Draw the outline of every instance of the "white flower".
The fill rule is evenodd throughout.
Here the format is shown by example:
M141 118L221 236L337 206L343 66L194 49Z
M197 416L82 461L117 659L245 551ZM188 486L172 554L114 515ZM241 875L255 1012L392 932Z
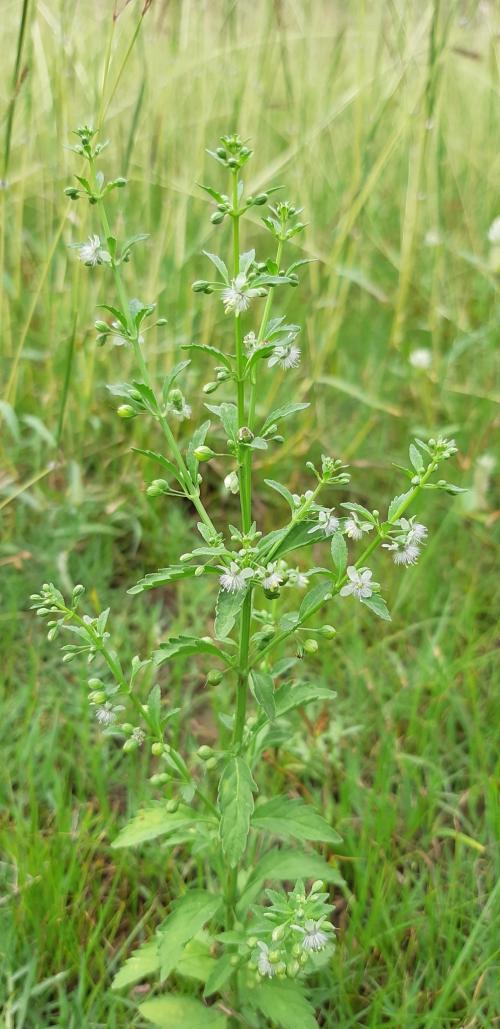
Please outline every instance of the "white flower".
M322 921L307 920L305 923L304 937L302 941L302 947L304 951L322 951L329 941L329 936L322 928Z
M440 245L442 241L442 237L438 229L429 229L426 234L424 238L424 242L426 246L431 247L436 247Z
M299 366L301 355L301 350L295 343L291 342L290 343L277 345L274 350L268 362L268 367L272 367L276 365L286 370Z
M181 390L177 388L170 390L167 407L167 412L179 420L182 420L190 418L192 411L191 406L187 403Z
M94 235L89 237L87 242L78 246L78 256L81 261L88 266L94 266L105 263L110 263L111 257L107 250L103 248L98 235Z
M110 702L106 702L106 704L96 709L95 715L99 724L105 727L111 725L115 721L116 717L112 706Z
M236 562L233 561L220 577L219 581L223 590L234 593L238 592L246 588L247 580L252 577L253 573L252 569L248 568L241 569Z
M139 746L142 745L146 737L145 732L139 727L135 727L131 735L131 739L135 741Z
M237 473L233 471L224 478L224 487L232 493L236 495L239 491L239 479Z
M407 530L406 542L409 544L419 544L425 540L428 534L427 527L421 523L415 522L413 518L408 521L405 527ZM407 520L402 519L401 524Z
M368 522L360 522L357 513L353 511L350 511L345 523L345 532L349 539L358 540L362 538L363 534L372 531L373 525Z
M494 245L500 244L500 215L494 219L489 228L487 236L490 243Z
M250 300L259 295L259 290L250 288L245 274L241 273L232 280L230 286L222 290L221 297L225 310L226 314L232 312L239 314L247 310L249 306Z
M432 361L432 351L428 348L423 347L421 348L417 348L412 351L409 356L409 363L414 367L421 370L425 370L431 367Z
M265 976L272 978L275 974L275 969L269 959L269 949L267 945L261 941L258 941L257 945L260 951L257 961L258 970L261 976Z
M263 574L262 583L262 587L267 590L276 590L281 586L284 580L282 572L278 570L276 561L268 564L266 570L262 569Z
M372 579L372 572L368 569L363 569L359 570L352 566L347 567L347 575L350 582L343 586L340 592L340 596L347 596L351 594L360 600L371 596L373 592L371 581Z
M252 356L254 353L262 348L269 346L269 341L263 339L259 342L255 332L252 331L245 335L243 340L248 356Z
M320 530L328 536L333 536L338 529L340 524L339 520L333 513L333 509L324 509L319 512L318 519L318 523L308 530L308 534Z
M416 563L420 554L420 548L416 544L403 541L393 541L392 543L381 545L386 549L393 552L393 560L396 565L401 565L408 566Z
M288 574L287 585L301 589L307 588L309 581L307 574L303 573L300 569L296 568L297 569L289 569Z

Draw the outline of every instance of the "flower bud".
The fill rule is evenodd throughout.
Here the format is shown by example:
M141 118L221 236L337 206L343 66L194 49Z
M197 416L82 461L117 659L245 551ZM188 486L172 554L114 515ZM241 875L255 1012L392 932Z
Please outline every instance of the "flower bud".
M225 159L227 155L226 156L226 151L223 147L217 147L216 151L217 156L221 159Z
M78 200L80 192L76 187L71 186L64 189L64 193L69 199L74 200Z
M168 774L164 773L158 773L151 776L149 780L152 785L162 785L168 782L169 778Z
M129 734L133 733L134 727L131 723L126 722L121 725L121 729L124 733Z
M215 452L209 447L205 445L201 445L194 450L194 456L197 460L201 462L210 460L211 458L215 456Z
M223 222L226 213L221 211L217 211L212 214L210 219L211 223L217 225Z
M207 280L198 280L193 283L191 288L195 292L204 292L209 284Z
M250 428L246 426L241 426L238 432L238 441L242 443L249 443L254 439L254 435Z
M320 892L322 892L324 888L324 884L322 880L316 880L312 885L311 887L310 894L314 894Z
M311 655L316 653L318 650L318 642L314 639L308 639L303 643L303 648L305 652Z
M215 686L219 685L223 678L223 673L215 669L213 669L208 672L206 679L207 685L211 686Z
M257 945L258 941L256 937L252 936L248 938L247 943L248 947L252 949L254 949Z
M123 419L130 419L136 417L136 411L129 404L123 404L118 407L117 412L118 416Z
M239 963L239 959L237 955L232 955L230 959L230 963L232 967L236 967Z
M258 206L261 206L267 203L268 198L268 194L266 193L263 193L259 194L254 198L253 203Z
M272 935L272 942L276 942L282 939L284 935L285 930L283 925L279 925L274 928Z
M103 333L108 333L110 330L110 326L104 321L99 319L94 322L96 331Z
M95 704L99 705L104 703L106 699L106 693L103 691L96 691L91 692L88 697L88 699L91 704Z
M212 757L214 753L213 748L207 745L201 745L197 751L197 755L203 760L207 760Z
M146 492L148 496L153 497L159 496L165 493L168 489L168 482L163 479L155 479L147 488Z
M138 742L131 738L126 740L122 748L123 752L128 753L133 751L138 748Z
M211 758L209 758L206 762L206 767L209 771L210 770L214 769L217 765L217 759L214 757Z
M165 317L161 317L157 320L156 325L160 327L167 325L167 320Z
M156 756L160 756L164 750L164 746L163 742L159 741L155 741L151 747L151 751L152 755Z
M218 387L219 383L216 381L212 381L207 383L203 386L203 393L206 395L213 393Z
M323 625L319 631L320 631L321 636L327 639L332 639L336 634L335 628L331 625Z
M166 808L168 813L175 813L177 810L179 806L179 802L177 799L173 798L167 802Z
M127 179L121 176L114 180L112 184L118 188L122 188L126 186L127 184Z

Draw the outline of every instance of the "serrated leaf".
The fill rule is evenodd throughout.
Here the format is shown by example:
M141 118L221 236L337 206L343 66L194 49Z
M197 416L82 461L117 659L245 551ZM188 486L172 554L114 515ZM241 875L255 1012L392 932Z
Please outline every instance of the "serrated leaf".
M269 880L319 879L336 884L340 886L344 885L344 880L339 870L328 863L319 855L313 851L308 853L284 848L270 850L259 860L252 873L249 881L240 898L238 909L239 913L246 911L258 895L264 883Z
M228 761L221 776L218 793L218 805L221 813L220 834L223 852L231 868L236 867L245 850L250 824L250 820L254 806L253 793L256 788L248 765L242 757L232 757Z
M282 685L275 693L276 714L280 716L298 707L304 706L309 703L318 700L324 700L331 701L337 696L335 692L324 687L318 686L312 683L295 685L288 683Z
M193 483L197 486L197 479L199 463L193 452L200 446L204 445L211 424L208 419L200 425L195 431L192 436L187 449L186 458L187 467Z
M312 526L310 521L296 523L292 528L286 527L272 532L260 541L257 552L259 557L264 557L272 548L273 554L273 560L283 556L291 551L322 542L328 538L325 533L320 530L313 534L309 531Z
M253 694L257 702L264 711L269 719L273 719L275 715L274 682L270 674L266 672L259 672L253 669L250 675L250 683Z
M229 403L222 403L219 407L219 416L227 436L234 441L236 441L238 429L238 418L236 405Z
M139 1005L139 1010L142 1015L160 1029L178 1029L182 1026L186 1029L227 1029L227 1018L214 1007L208 1007L192 997L169 994L162 997L158 997L147 1001Z
M394 498L391 502L389 506L388 513L388 520L392 522L402 504L411 496L412 491L408 491Z
M208 345L193 343L188 344L183 344L180 349L187 350L195 350L201 353L210 355L210 356L218 358L230 371L231 367L231 359L223 352L212 345Z
M185 946L216 913L221 904L222 898L203 890L190 890L174 903L173 910L159 928L160 977L163 982L176 966Z
M195 576L196 566L192 565L185 564L157 570L156 572L146 574L136 585L128 589L127 594L136 595L144 591L152 589L169 584L170 583Z
M253 827L270 833L279 837L290 837L301 840L329 843L333 845L340 843L342 838L315 809L299 798L293 799L286 797L276 797L270 801L257 807L252 818Z
M376 524L375 519L373 515L368 509L361 505L357 503L351 502L342 502L340 505L341 507L350 511L354 511L362 516L372 524Z
M217 255L210 252L204 250L203 253L211 262L215 266L225 283L229 283L229 275L228 270L223 260Z
M384 620L391 621L391 616L384 600L380 595L373 593L370 597L360 598L362 603L370 609L374 613Z
M112 989L121 989L147 977L157 972L160 966L160 962L157 938L146 942L139 948L133 952L131 956L127 959L113 979L111 986Z
M232 955L230 951L227 951L216 961L207 979L203 995L208 997L220 991L221 987L226 983L234 970L232 963Z
M185 360L175 365L174 367L166 377L163 383L162 392L163 402L167 403L170 391L175 381L182 372L184 370L189 366L191 360Z
M305 621L316 609L320 604L328 599L332 596L333 586L331 580L327 580L317 585L305 595L299 609L299 618L300 622Z
M138 845L144 842L164 836L185 827L190 827L199 822L211 822L215 823L214 819L186 806L181 806L174 812L168 812L164 803L152 807L141 809L121 830L111 845L114 849Z
M410 444L409 449L409 455L410 461L412 465L416 472L421 473L424 471L425 466L420 452L414 444Z
M348 560L348 548L344 537L341 532L336 532L333 536L331 542L331 553L333 562L338 574L338 579L342 576L347 566Z
M267 429L273 424L292 415L293 414L306 409L310 406L309 403L297 403L291 402L280 406L272 411L268 416L261 430L261 434L264 435Z
M315 1017L314 1009L297 983L285 980L274 980L269 982L258 983L252 990L245 991L244 998L251 1007L260 1011L262 1015L280 1029L318 1029L318 1024Z
M211 198L215 200L219 203L224 203L224 199L222 194L213 188L209 186L205 185L201 183L196 184L207 193Z
M131 450L157 462L179 481L180 481L177 467L168 459L161 454L151 450L136 447L132 447Z
M247 591L243 589L236 592L225 591L221 589L218 594L216 605L216 615L214 625L214 629L217 639L222 640L228 636L232 630L243 605Z
M181 655L187 656L199 653L206 653L219 658L227 663L230 663L230 658L218 646L207 639L186 635L180 635L171 638L163 644L160 644L160 648L155 652L155 664L160 665L175 656Z

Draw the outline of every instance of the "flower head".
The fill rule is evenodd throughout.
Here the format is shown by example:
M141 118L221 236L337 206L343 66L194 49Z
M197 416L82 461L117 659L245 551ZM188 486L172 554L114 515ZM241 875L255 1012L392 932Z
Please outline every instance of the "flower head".
M386 549L393 552L393 560L396 565L401 565L408 566L416 563L420 554L420 547L413 543L408 542L404 540L394 540L393 542L381 545Z
M339 528L340 523L338 518L333 513L333 509L322 509L318 515L318 521L312 528L308 530L308 534L321 530L326 536L333 536Z
M303 572L298 568L293 569L289 568L287 575L287 585L293 587L300 589L306 589L309 583L309 579L307 574Z
M224 479L224 487L232 493L236 495L239 491L239 480L238 475L235 471L231 471Z
M94 266L102 264L108 264L112 261L109 253L101 244L99 235L91 235L87 242L78 246L78 259L88 266Z
M276 345L268 363L268 367L278 366L285 370L297 367L299 365L301 356L301 349L294 342L290 342L283 344Z
M323 950L329 941L329 936L322 928L323 920L317 921L310 919L305 922L305 928L302 930L303 934L302 947L304 951L309 952L313 951L317 952Z
M250 288L245 274L241 273L231 280L231 285L221 291L221 297L225 310L226 314L233 312L236 314L242 313L248 309L251 299L260 295L259 290Z
M358 569L350 565L347 569L347 576L350 581L340 589L340 596L347 596L351 594L360 600L370 597L373 593L372 572L368 569Z
M373 525L369 522L360 522L358 515L355 511L350 511L345 523L345 532L348 538L355 540L361 539L364 533L372 531Z
M411 351L409 358L409 363L415 368L421 370L425 370L429 369L432 363L432 353L430 349L425 347L420 347Z
M253 574L253 570L249 568L240 568L238 564L234 561L230 563L229 568L224 571L219 580L221 586L224 591L235 593L245 589L248 580Z
M181 390L176 388L171 390L169 394L169 398L167 406L167 412L177 419L182 420L190 418L192 411L191 406L187 403Z
M258 970L261 976L271 978L275 975L275 969L269 958L269 947L263 942L258 940L257 945L260 952L257 961Z
M145 732L139 727L135 727L132 733L131 738L133 740L140 746L142 745L146 737Z
M276 562L272 562L267 565L266 569L262 569L263 576L261 580L262 587L266 590L276 590L284 583L284 577L282 571L280 571Z
M112 705L110 702L106 702L105 704L97 708L95 713L96 719L101 726L106 727L112 724L117 719Z

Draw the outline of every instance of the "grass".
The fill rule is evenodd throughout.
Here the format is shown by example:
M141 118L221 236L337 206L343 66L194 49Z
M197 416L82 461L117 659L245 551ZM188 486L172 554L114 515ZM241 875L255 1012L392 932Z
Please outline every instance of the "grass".
M189 548L190 526L182 511L166 513L143 493L143 469L129 444L145 445L140 424L123 430L105 397L104 383L127 377L127 354L95 350L91 323L104 283L75 262L65 245L90 234L92 209L66 205L61 191L70 181L74 161L61 146L85 117L100 118L111 141L108 170L129 175L130 186L121 199L128 234L150 228L153 238L134 260L134 284L145 300L158 295L168 329L149 343L160 371L172 365L179 340L216 340L222 321L216 303L190 294L190 282L204 273L200 250L219 247L221 230L211 227L196 182L214 178L203 149L235 126L256 144L250 188L284 180L307 213L303 255L315 258L286 313L304 325L304 364L296 383L312 406L283 447L278 477L303 486L302 456L327 450L351 461L358 500L381 506L398 491L397 469L412 431L455 434L460 446L456 481L471 488L465 499L439 499L425 507L431 538L418 568L401 573L379 555L375 569L390 598L394 622L383 630L339 605L335 649L321 648L316 671L338 690L334 708L291 722L289 747L268 756L268 790L303 788L327 812L345 839L338 858L350 892L336 899L340 941L329 975L317 980L314 992L323 1025L434 1029L498 1025L498 904L494 861L500 827L493 775L498 755L493 691L495 646L494 498L490 484L495 406L495 333L498 329L498 278L486 231L498 212L498 15L493 4L291 2L153 3L141 19L142 3L112 4L5 3L2 43L12 65L3 81L4 180L0 201L2 441L0 655L4 776L1 821L0 1026L10 1029L140 1026L132 1002L108 990L113 969L145 926L150 932L177 891L183 867L152 846L118 858L108 844L145 795L146 756L127 758L97 738L76 670L63 668L28 609L28 596L45 579L88 583L93 605L112 603L114 628L126 653L146 652L162 634L209 618L209 596L181 589L138 601L123 594L136 578ZM209 742L213 730L201 692L202 668L188 663L172 671L167 687L189 710L181 732ZM208 369L190 372L189 399L199 405ZM257 513L270 527L282 516L266 491ZM431 368L420 372L408 360L416 346L432 350ZM290 388L274 378L261 407ZM216 468L208 485L215 499L221 487Z

